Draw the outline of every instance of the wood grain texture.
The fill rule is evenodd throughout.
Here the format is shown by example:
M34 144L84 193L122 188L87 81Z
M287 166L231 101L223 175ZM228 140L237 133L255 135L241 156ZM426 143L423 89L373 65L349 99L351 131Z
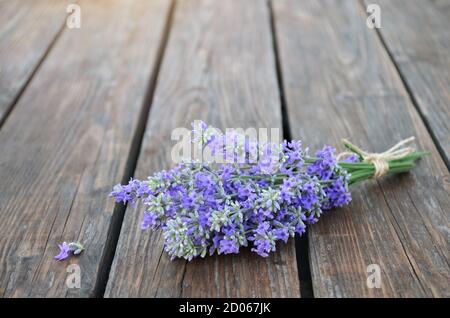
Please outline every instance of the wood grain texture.
M63 26L67 14L66 7L69 2L68 0L46 0L34 1L12 0L0 0L0 124L8 112L48 50L56 36Z
M439 145L448 166L450 165L450 27L449 0L436 2L415 0L397 0L395 1L378 1L382 11L382 27L379 31L389 52L394 60L416 103L434 137L435 142Z
M449 18L450 18L450 1L448 0L427 0L430 1L433 6L441 13L445 15Z
M450 293L450 238L449 221L450 207L448 171L410 99L393 64L374 30L366 28L366 14L358 1L300 1L282 0L273 2L276 31L291 134L316 149L326 143L338 146L340 138L345 137L369 150L382 151L404 138L416 135L418 149L431 151L432 155L420 161L411 173L366 182L352 187L353 201L348 207L331 211L309 230L310 256L314 295L318 297L405 297L434 296L448 297ZM369 264L379 264L381 271L381 289L368 289L366 282L369 275L366 271Z
M123 177L125 166L146 94L157 56L170 3L164 0L150 2L142 0L116 1L81 1L82 15L82 27L64 32L44 62L0 131L0 148L5 150L0 157L0 179L2 183L0 194L0 295L7 297L30 297L95 296L99 288L98 275L102 271L112 223L114 219L114 204L108 196L112 184ZM87 248L81 257L57 263L52 257L58 253L57 242L80 240ZM79 264L81 273L81 289L68 289L65 283L68 274L66 270L69 264Z
M177 2L171 31L161 70L135 177L143 178L159 170L169 168L172 164L170 153L172 145L170 138L172 130L177 127L189 127L193 119L202 119L222 129L226 127L281 127L281 113L270 27L270 18L267 2L258 0L244 1L181 1ZM299 285L294 246L292 241L288 244L279 246L277 253L267 258L262 258L246 250L238 255L215 256L196 260L188 264L182 260L171 261L163 249L163 240L160 232L141 231L142 205L134 209L127 209L105 296L110 297L132 296L137 297L248 297L299 297Z

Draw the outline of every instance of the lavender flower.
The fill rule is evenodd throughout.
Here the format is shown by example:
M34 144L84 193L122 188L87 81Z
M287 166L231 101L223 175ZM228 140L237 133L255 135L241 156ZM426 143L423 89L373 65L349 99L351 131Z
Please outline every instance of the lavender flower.
M346 204L352 199L348 190L349 174L337 162L334 148L326 146L311 157L299 141L284 142L280 145L250 141L244 141L243 147L231 148L230 143L235 145L246 138L234 133L224 135L203 122L193 127L193 142L202 149L208 148L211 153L228 155L226 163L203 162L183 163L168 171L161 171L143 181L133 179L126 185L116 185L110 195L118 202L135 204L140 199L145 209L141 229L162 229L166 251L174 258L178 257L189 260L215 253L222 254L238 253L242 247L250 246L252 251L264 257L275 251L278 241L287 242L290 237L305 234L307 225L317 222L323 212L332 208Z
M64 243L58 245L60 249L60 253L53 258L59 261L63 260L69 257L71 252L75 255L79 255L85 248L84 247L81 243L77 242L72 242L68 244L66 242L62 242Z
M59 261L63 260L69 257L69 254L70 250L69 246L66 242L62 242L64 243L58 245L60 249L60 253L53 258L57 260Z

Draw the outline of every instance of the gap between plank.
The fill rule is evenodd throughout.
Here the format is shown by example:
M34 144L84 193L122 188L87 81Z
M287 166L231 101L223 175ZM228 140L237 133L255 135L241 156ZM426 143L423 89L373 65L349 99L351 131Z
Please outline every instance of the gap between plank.
M312 282L311 271L309 263L309 240L306 232L303 236L295 235L295 248L299 283L300 281L300 294L302 298L313 298L314 296ZM270 24L275 61L277 81L281 108L283 132L283 137L287 140L291 140L292 136L288 118L287 105L285 98L280 59L276 31L275 19L271 0L267 0L270 18Z
M55 45L55 44L60 37L63 32L65 28L66 24L67 14L62 25L53 38L46 49L44 53L38 61L35 66L28 78L19 90L5 111L3 118L0 118L0 130L6 121L9 117L13 110L28 86L31 82L37 72Z
M137 127L132 138L132 142L125 166L123 177L121 181L122 184L127 183L134 173L136 168L139 156L151 106L153 99L158 77L160 70L171 29L173 14L175 10L175 0L172 2L168 11L160 43L158 49L154 66L154 70L150 78L148 87L138 120ZM100 263L98 276L94 288L94 297L103 297L105 292L110 272L121 231L123 221L127 205L122 205L116 204L111 219L104 251Z
M444 150L438 141L437 137L434 133L431 127L429 122L424 114L421 109L419 103L415 97L412 89L408 83L407 79L403 74L391 51L390 51L387 43L384 38L380 29L375 28L374 30L382 46L385 50L388 56L398 75L400 80L403 85L412 103L424 125L426 129L437 149L447 168L450 170L450 158L447 158ZM360 0L359 2L364 13L368 17L365 7L364 0Z

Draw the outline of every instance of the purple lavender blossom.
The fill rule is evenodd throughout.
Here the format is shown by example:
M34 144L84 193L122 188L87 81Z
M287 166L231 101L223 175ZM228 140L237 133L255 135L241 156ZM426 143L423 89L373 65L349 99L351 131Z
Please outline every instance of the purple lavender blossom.
M60 249L60 253L53 258L57 260L59 261L63 260L69 257L70 248L68 244L66 242L62 242L64 243L58 245Z
M60 253L53 258L59 261L63 260L69 257L71 252L74 256L79 254L85 249L83 245L81 243L77 242L72 242L68 244L66 242L62 242L64 243L58 245L60 249Z
M344 159L343 162L348 163L355 163L360 161L360 160L357 155L350 155Z
M275 251L278 241L286 243L290 237L305 234L307 225L316 223L324 211L346 204L352 199L348 190L349 174L337 164L334 148L327 146L316 152L314 157L310 157L299 141L285 142L281 145L261 144L252 141L245 143L244 147L231 151L233 156L247 158L244 162L235 160L225 163L202 162L198 163L183 163L168 171L161 171L143 181L133 179L126 185L116 185L110 195L118 202L135 204L140 199L145 209L144 217L141 225L142 229L162 229L166 249L172 258L184 258L188 260L216 253L221 254L238 253L241 247L250 246L252 251L264 257ZM229 147L242 137L236 134L221 134L201 121L193 126L193 142L209 148L211 152L218 154L230 153ZM256 153L259 161L253 162Z

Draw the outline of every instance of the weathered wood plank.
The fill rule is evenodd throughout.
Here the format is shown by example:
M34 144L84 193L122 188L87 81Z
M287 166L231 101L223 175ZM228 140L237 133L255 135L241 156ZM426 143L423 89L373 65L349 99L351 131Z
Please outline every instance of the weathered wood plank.
M176 6L173 24L160 74L136 174L137 178L143 178L157 171L171 166L170 150L173 144L170 140L171 131L177 127L189 127L193 119L202 119L220 128L231 127L281 127L281 114L274 57L270 31L270 19L267 3L259 0L245 1L179 1ZM180 296L241 297L299 296L299 283L293 242L279 246L279 251L271 257L265 259L247 251L237 255L217 256L196 260L188 264L181 260L171 261L163 249L163 240L160 232L141 231L142 205L134 209L127 209L106 292L107 297L129 296L166 297Z
M370 150L382 150L403 138L413 135L418 137L418 148L431 151L432 155L422 160L411 173L357 185L352 189L353 201L349 207L330 212L309 230L310 260L315 297L449 296L450 260L449 214L450 208L448 171L410 99L395 69L375 32L365 26L366 14L358 1L297 1L283 0L273 2L279 52L290 126L294 138L302 139L314 149L326 143L338 145L341 137L346 137ZM381 289L371 289L365 284L369 275L366 271L369 264L379 264L381 271Z
M386 45L414 99L445 158L448 167L450 164L450 36L450 16L447 11L450 4L448 0L437 2L415 0L411 1L398 0L394 1L378 1L382 12L382 27L379 31Z
M443 14L450 18L450 1L448 0L429 0L436 9Z
M0 123L2 123L6 115L30 78L42 59L45 55L56 36L63 26L66 16L66 7L69 1L63 0L22 1L20 0L2 0L0 3Z
M100 288L98 278L103 268L112 222L118 217L113 213L114 204L107 196L112 184L123 177L126 161L132 145L133 135L139 124L141 111L156 61L170 2L165 0L155 1L80 1L82 10L82 28L64 31L25 91L0 133L0 181L0 294L6 297L33 296L94 296ZM79 240L88 247L81 257L58 263L51 258L58 253L57 242ZM81 288L69 289L65 283L67 276L66 269L69 264L79 264L81 273Z

